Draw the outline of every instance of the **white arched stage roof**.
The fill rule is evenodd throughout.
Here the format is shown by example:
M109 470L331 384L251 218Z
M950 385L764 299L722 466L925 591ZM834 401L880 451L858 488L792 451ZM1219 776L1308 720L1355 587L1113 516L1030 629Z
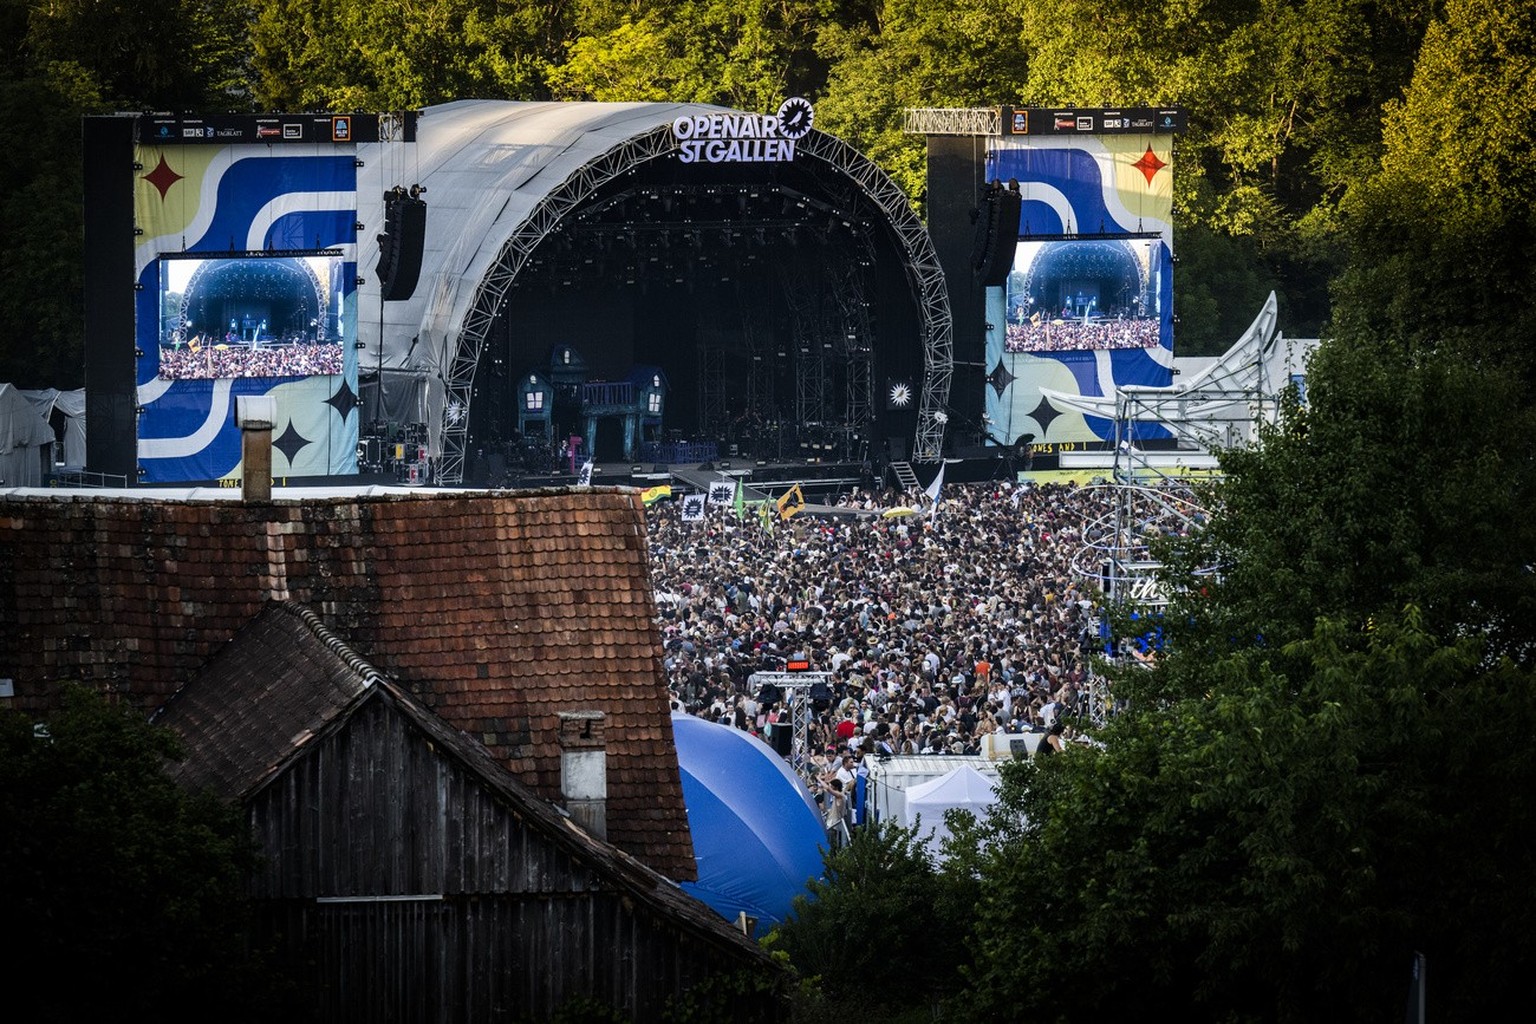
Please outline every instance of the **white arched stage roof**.
M532 102L465 100L421 110L413 143L400 140L358 145L358 218L367 228L359 233L358 360L363 373L382 377L387 403L414 402L413 417L434 426L433 449L441 456L445 483L461 478L473 381L491 324L505 308L509 289L533 249L600 188L650 162L677 154L673 121L687 115L738 115L742 112L701 104ZM942 442L943 416L952 370L951 322L944 277L930 239L900 189L876 166L834 137L813 130L798 140L795 161L816 161L885 217L904 265L916 306L924 388L917 418L913 457L938 456ZM383 302L375 269L379 255L376 226L384 224L384 193L393 187L419 185L428 210L419 280L408 300Z

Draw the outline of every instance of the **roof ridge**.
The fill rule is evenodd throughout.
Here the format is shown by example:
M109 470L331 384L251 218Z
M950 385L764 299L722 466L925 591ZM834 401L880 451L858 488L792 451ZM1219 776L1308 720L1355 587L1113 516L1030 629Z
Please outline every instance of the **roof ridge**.
M274 602L280 609L298 618L310 631L319 640L370 686L388 681L385 676L328 627L312 609L297 601L285 599Z

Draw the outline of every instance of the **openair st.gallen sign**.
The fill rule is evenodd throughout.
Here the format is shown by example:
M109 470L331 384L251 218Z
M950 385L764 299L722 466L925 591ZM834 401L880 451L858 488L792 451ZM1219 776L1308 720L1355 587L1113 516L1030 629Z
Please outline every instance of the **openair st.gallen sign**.
M792 97L783 101L775 114L714 113L682 115L672 122L673 137L677 142L679 159L681 163L785 162L794 160L796 142L810 132L814 118L813 106L804 98Z

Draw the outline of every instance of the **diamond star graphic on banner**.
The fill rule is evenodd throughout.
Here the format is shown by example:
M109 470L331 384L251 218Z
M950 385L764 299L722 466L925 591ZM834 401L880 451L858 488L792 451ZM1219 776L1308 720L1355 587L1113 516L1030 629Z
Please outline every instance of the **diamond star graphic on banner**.
M997 365L988 376L987 380L994 389L999 399L1016 378L1007 369L1000 359Z
M158 190L163 202L170 187L177 181L185 177L171 169L162 154L156 167L150 172L141 176Z
M1052 406L1048 399L1042 396L1039 405L1028 415L1040 425L1042 437L1048 433L1051 422L1062 414Z
M345 421L352 410L356 409L359 404L357 397L345 379L343 379L336 393L326 400L327 404L331 405Z
M283 452L291 467L298 452L312 442L300 435L291 421L282 435L273 442L275 448Z
M1131 166L1141 171L1144 175L1149 186L1157 172L1168 165L1156 156L1149 145L1144 154L1135 162Z

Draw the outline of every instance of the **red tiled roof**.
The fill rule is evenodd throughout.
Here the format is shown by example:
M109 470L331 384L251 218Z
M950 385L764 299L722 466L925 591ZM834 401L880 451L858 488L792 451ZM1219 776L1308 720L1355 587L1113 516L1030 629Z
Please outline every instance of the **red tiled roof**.
M126 695L148 712L161 704L271 599L301 601L377 668L404 684L448 723L481 742L524 783L549 801L560 799L557 711L589 709L605 711L608 754L607 834L612 842L675 880L692 880L695 868L679 778L648 571L643 510L633 490L599 488L521 493L389 495L246 504L239 502L13 497L0 502L0 675L14 678L18 708L41 709L61 682L78 679Z

